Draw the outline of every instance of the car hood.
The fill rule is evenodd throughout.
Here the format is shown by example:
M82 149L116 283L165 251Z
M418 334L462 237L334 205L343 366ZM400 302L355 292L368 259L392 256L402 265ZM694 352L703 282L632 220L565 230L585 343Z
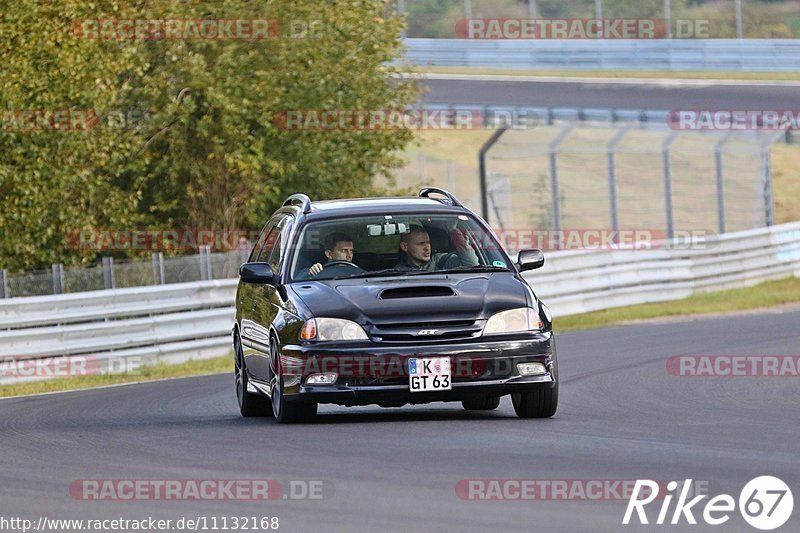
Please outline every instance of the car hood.
M289 288L303 301L312 316L345 318L363 324L376 324L406 320L416 322L444 320L470 320L485 319L495 312L507 309L533 305L533 296L529 287L512 272L493 272L444 275L421 275L399 278L347 279L292 283Z

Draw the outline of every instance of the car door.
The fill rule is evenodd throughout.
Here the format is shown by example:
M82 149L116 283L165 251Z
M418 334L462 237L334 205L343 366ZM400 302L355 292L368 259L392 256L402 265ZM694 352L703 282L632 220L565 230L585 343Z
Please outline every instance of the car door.
M270 321L264 322L261 311L264 307L264 293L265 285L240 282L238 296L238 304L240 311L240 327L243 351L246 365L252 377L268 376L269 338L269 331ZM265 262L272 252L280 231L278 225L284 216L273 216L262 231L256 244L248 260L250 262Z
M269 371L269 332L280 310L285 306L285 300L281 289L273 285L255 285L252 309L252 321L257 325L258 341L259 348L252 365L248 367L253 377L265 381L269 379L271 375ZM269 263L278 280L283 267L283 261L294 219L290 214L284 214L274 219L272 226L256 261Z

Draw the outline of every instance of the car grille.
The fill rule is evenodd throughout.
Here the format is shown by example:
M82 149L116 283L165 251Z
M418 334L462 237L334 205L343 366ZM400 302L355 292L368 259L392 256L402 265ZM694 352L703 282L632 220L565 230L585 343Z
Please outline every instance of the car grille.
M418 343L435 343L444 340L451 340L468 339L480 336L485 322L484 320L446 320L448 321L410 322L400 322L373 324L369 331L372 340L379 342L407 342L412 341Z

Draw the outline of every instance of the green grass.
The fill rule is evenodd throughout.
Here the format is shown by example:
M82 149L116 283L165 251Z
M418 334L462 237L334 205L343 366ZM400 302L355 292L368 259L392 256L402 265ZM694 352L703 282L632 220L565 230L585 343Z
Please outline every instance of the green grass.
M233 372L232 355L214 358L189 361L185 363L172 365L161 363L151 366L141 367L134 373L109 374L61 378L4 385L0 385L0 397L34 394L88 388L117 384L150 381L169 378L227 372Z
M427 67L408 69L408 72L421 74L428 73L451 74L504 75L579 78L652 78L675 79L696 79L749 80L784 81L793 81L800 80L800 72L733 72L661 71L606 71L602 70L562 71L502 69L456 67Z
M800 303L800 278L788 278L783 280L764 283L747 288L699 294L682 300L668 302L637 305L555 318L554 323L557 333L609 326L632 321L677 316L711 314L767 308L783 304ZM176 365L159 364L151 367L144 367L136 374L114 374L58 379L0 386L0 397L70 390L116 384L142 382L175 377L232 372L232 359L229 355L212 359L198 360Z
M681 300L628 306L581 314L554 318L554 327L557 332L562 332L601 327L633 321L665 317L712 314L767 308L785 304L800 303L800 278L791 278L759 284L752 287L697 294Z

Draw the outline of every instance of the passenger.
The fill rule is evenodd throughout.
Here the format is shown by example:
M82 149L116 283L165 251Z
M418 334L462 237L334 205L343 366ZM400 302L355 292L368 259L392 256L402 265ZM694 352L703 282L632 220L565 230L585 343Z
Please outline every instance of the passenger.
M415 270L428 271L443 270L455 268L462 266L473 266L478 264L478 257L474 250L469 243L467 238L461 230L455 230L453 234L453 242L456 253L440 252L432 255L430 239L427 231L423 226L412 224L409 233L401 234L400 249L400 262L393 268L403 271Z

